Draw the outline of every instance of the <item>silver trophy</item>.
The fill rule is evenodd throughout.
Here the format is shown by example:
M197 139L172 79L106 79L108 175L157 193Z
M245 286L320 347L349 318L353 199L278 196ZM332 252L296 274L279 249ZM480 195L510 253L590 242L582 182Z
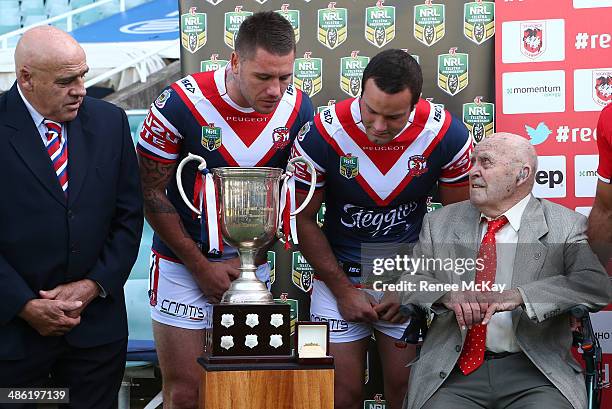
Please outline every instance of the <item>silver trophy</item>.
M266 167L220 167L211 170L216 194L219 199L219 225L224 241L238 249L241 263L239 278L233 281L222 297L221 303L228 304L246 303L253 304L274 304L273 296L264 284L256 276L255 258L259 250L267 246L277 235L281 236L279 225L282 215L279 211L281 196L280 191L285 191L285 187L279 191L279 182L287 183L295 170L294 162L304 162L309 168L311 176L310 190L303 204L290 214L294 217L305 208L314 193L316 178L315 170L312 164L301 156L290 160L287 166L287 172L283 173L282 169ZM181 196L190 209L201 216L201 211L192 204L185 194L182 184L181 175L183 168L189 161L196 160L200 162L199 171L206 169L206 161L200 156L190 154L180 162L177 171L177 183Z

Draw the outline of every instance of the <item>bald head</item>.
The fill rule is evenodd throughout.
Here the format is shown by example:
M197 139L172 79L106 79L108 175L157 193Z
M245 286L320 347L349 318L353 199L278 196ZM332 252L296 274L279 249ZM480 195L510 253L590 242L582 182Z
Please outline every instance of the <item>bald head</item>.
M498 132L484 139L481 143L477 145L476 150L480 146L501 151L506 157L508 161L521 164L525 163L530 165L535 173L537 166L537 154L535 149L527 139L518 135L506 132Z
M524 138L518 135L500 132L484 139L475 147L472 158L473 167L470 173L470 200L485 214L490 217L498 217L517 203L531 192L534 184L537 165L537 154L532 145Z
M31 105L41 114L45 117L60 122L65 122L74 119L85 95L84 76L88 69L86 62L84 50L68 33L51 26L39 26L26 31L18 43L15 52L15 63L16 75L20 90Z
M55 27L49 26L37 26L25 32L18 43L15 50L15 59L16 73L23 67L28 66L43 69L48 69L58 62L68 59L81 57L85 59L85 54L81 46L77 43L75 39L67 33Z

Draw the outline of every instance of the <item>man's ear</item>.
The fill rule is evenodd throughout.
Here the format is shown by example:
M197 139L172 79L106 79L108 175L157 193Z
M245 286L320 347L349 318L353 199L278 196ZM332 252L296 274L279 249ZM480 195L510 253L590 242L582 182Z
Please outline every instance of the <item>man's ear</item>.
M531 168L525 165L520 169L520 170L518 174L517 175L516 180L519 185L523 183L529 176L531 172Z
M236 75L238 74L239 61L239 57L237 53L234 50L231 55L231 61L230 59L231 69L233 74Z
M26 67L21 67L18 72L17 75L17 79L19 86L23 89L21 90L32 91L33 87L32 80L32 74L30 70Z

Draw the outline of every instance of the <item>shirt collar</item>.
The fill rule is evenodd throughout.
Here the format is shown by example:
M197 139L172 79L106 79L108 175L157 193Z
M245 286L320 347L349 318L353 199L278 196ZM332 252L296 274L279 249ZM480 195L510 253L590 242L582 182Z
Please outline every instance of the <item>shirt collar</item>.
M22 92L18 84L17 86L19 94L21 97L34 122L35 126L38 128L42 124L44 120L44 116L39 113L29 102L25 97Z
M513 229L518 232L520 227L521 223L522 216L532 195L530 193L526 196L517 203L503 214L508 220ZM487 220L492 220L481 212L481 221L484 217Z

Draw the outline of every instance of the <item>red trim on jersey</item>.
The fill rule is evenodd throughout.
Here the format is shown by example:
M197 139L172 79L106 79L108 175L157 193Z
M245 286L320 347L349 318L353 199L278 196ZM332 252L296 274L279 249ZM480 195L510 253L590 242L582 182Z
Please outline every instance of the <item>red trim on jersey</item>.
M301 107L302 97L302 93L294 87L296 93L296 101L292 113L285 125L289 131L295 123L298 114ZM255 166L262 166L266 164L278 151L273 143L272 146L259 162L257 162Z
M379 206L388 206L396 196L409 184L413 177L412 175L407 175L402 181L390 194L384 201L359 173L355 178L362 188L375 202ZM427 159L432 152L440 142L446 133L451 123L452 118L451 115L446 115L444 123L437 135L436 135L422 155ZM314 122L319 132L326 141L336 152L340 156L346 156L346 155L335 141L327 132L321 122L320 115L316 115ZM346 128L344 132L348 132Z
M202 127L209 126L207 122L197 110L190 100L181 88L174 82L171 86L172 89L175 90L185 105L189 110L192 114L194 118ZM238 164L222 144L217 151L221 154L229 166L239 166Z
M226 102L222 97L217 87L214 76L214 71L199 73L191 75L204 95L218 112L223 116L244 116L258 118L266 118L271 119L276 111L276 108L271 114L261 114L256 112L246 113L239 111ZM260 122L252 122L246 123L230 121L224 118L226 122L239 138L248 148L256 141L258 137L267 125L268 121Z
M389 171L405 151L405 149L391 150L381 151L367 148L375 148L380 146L369 140L366 134L355 123L351 111L353 99L341 102L335 106L335 111L340 123L347 133L361 148L384 176ZM430 113L430 104L420 99L417 105L414 120L406 129L385 146L404 146L407 148L421 133Z
M465 181L455 182L446 182L438 181L438 184L441 185L447 186L452 188L459 187L463 187L469 185L469 180L463 180ZM465 177L467 178L468 176L466 173Z
M142 147L136 146L137 153L141 156L145 157L154 161L166 164L171 164L176 162L176 160L167 159L154 156L144 151Z

